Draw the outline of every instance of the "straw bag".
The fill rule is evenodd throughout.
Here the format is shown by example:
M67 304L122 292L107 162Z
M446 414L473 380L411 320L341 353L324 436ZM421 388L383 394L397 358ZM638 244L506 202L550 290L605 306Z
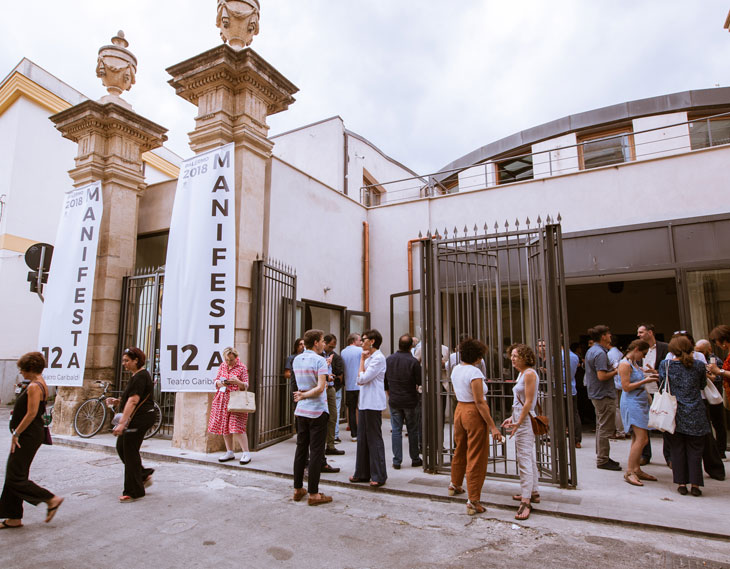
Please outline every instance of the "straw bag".
M252 413L256 412L255 394L246 390L240 391L231 391L228 404L228 412L243 413Z
M673 434L675 430L675 419L677 407L677 401L675 396L671 395L669 381L669 366L667 363L666 374L666 378L663 384L665 388L663 391L660 387L659 392L655 394L649 411L648 428L654 429Z

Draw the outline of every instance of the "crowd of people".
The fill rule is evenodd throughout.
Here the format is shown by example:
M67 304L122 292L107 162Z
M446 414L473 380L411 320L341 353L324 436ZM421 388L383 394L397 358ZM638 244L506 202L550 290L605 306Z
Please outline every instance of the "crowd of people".
M676 399L675 431L661 433L663 455L680 495L702 496L703 470L713 478L724 481L727 434L723 402L707 401L708 384L727 397L730 392L730 325L716 326L707 338L696 342L687 331L675 331L667 344L658 340L652 324L644 323L637 327L637 336L623 352L608 327L600 324L588 330L589 346L582 359L573 345L569 354L571 394L577 402L578 387L584 387L595 413L595 448L597 469L623 472L624 481L637 487L658 479L641 468L652 462L650 406L658 391L669 391ZM383 338L378 329L348 335L345 348L338 355L336 336L312 329L297 339L285 366L284 377L291 382L295 404L296 448L294 459L294 502L307 497L311 506L333 502L319 488L321 472L340 472L327 463L327 455L340 455L339 419L344 401L350 438L357 443L355 466L349 482L377 488L387 484L385 447L382 436L382 411L390 408L392 468L399 471L403 464L403 426L406 430L411 467L421 467L421 342L406 333L399 338L398 351L386 358L380 349ZM453 422L454 446L448 495L467 494L467 514L484 513L481 497L489 457L490 437L499 444L505 439L488 406L487 358L492 363L496 359L483 342L463 335L456 352L442 354L442 387L456 402L450 416ZM39 352L30 352L17 360L19 371L28 384L16 400L11 421L11 445L0 503L0 529L22 528L23 502L47 505L46 523L52 520L64 499L29 480L30 465L48 433L43 421L48 390L42 374L47 362ZM546 354L545 341L537 340L537 355L527 344L512 344L505 351L517 377L512 386L512 413L500 426L514 440L521 491L512 498L520 503L515 519L526 520L540 497L535 438L535 417ZM145 433L154 421L152 377L145 368L146 354L134 346L123 351L122 366L132 375L119 399L107 398L107 404L120 408L114 422L117 452L125 468L121 503L142 499L155 471L144 467L139 452ZM249 389L248 371L234 348L228 347L217 374L208 425L209 433L223 436L226 452L218 460L223 463L235 459L235 442L241 449L240 464L251 462L246 431L248 414L228 411L231 392ZM610 455L610 441L625 434L632 439L625 471ZM574 404L573 439L579 449L582 441L582 419ZM715 350L726 353L724 362Z

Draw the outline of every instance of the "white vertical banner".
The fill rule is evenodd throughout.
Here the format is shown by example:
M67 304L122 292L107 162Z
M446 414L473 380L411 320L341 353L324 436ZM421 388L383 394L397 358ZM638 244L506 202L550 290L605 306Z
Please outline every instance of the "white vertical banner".
M222 359L222 351L234 343L236 244L234 170L234 144L230 143L185 161L180 169L171 221L166 262L161 325L160 367L161 391L211 391Z
M58 228L48 280L44 293L44 302L39 335L39 346L48 362L44 377L49 386L82 386L84 374L88 341L100 225L103 213L103 204L101 183L97 182L66 193L61 219Z

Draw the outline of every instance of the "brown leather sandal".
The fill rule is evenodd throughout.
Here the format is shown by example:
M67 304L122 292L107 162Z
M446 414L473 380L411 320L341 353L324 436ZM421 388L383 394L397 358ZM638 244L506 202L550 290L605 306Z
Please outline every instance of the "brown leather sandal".
M657 481L657 478L654 476L644 472L642 470L638 470L634 473L636 474L638 479L640 480L653 481Z
M473 501L468 500L466 505L467 509L467 514L472 515L484 513L487 509L478 501Z
M521 502L520 506L515 517L516 521L517 520L523 521L528 519L530 515L533 508L531 503L527 502Z
M531 494L531 498L530 499L531 503L540 503L541 499L539 493L535 492ZM520 501L522 500L522 496L518 494L519 495L514 495L513 494L512 499L516 501Z
M457 495L465 493L465 491L463 487L454 485L453 483L450 483L448 489L448 495L451 496Z
M624 480L628 483L635 486L643 486L643 484L640 480L638 475L634 472L629 472L627 471L624 475Z

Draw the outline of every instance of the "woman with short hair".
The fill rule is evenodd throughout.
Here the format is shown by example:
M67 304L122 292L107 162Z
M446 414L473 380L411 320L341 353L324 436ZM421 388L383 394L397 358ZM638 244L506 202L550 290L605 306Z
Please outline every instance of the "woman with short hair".
M215 383L216 393L212 403L208 426L208 431L213 434L222 435L226 448L226 453L217 460L221 462L226 462L234 459L234 440L239 444L242 450L240 464L248 464L251 460L246 432L248 413L229 412L228 407L231 391L248 390L249 380L246 366L240 361L238 352L234 348L228 347L223 351L224 361L219 368Z
M515 438L515 449L520 479L521 494L512 498L519 499L520 503L515 519L520 520L528 519L533 508L532 503L540 503L539 485L539 474L537 464L535 444L535 436L530 415L534 413L537 402L539 377L534 367L536 363L536 357L532 349L524 344L513 344L508 349L513 367L520 373L513 388L513 411L512 416L503 422L502 427L510 430L510 436Z
M687 482L691 485L691 493L694 497L703 495L699 487L703 485L702 462L705 436L711 431L705 407L700 394L706 385L706 371L704 362L695 360L693 356L693 344L687 336L675 335L669 343L669 351L676 359L662 361L659 366L659 376L663 381L667 381L672 395L676 397L677 407L675 418L675 432L668 435L674 483L678 485L677 491L682 495L687 495Z
M47 364L41 352L31 352L23 355L17 362L20 373L30 383L16 399L10 424L11 434L11 445L6 470L5 481L0 501L0 518L5 518L0 524L0 529L15 529L23 527L23 500L36 506L43 501L47 504L46 524L52 520L64 499L37 485L28 478L32 461L45 438L45 427L43 419L49 389L41 375Z
M467 505L467 514L472 515L485 512L486 508L480 502L481 491L484 483L489 452L489 431L497 442L502 441L502 435L492 419L486 399L487 388L484 373L478 368L487 350L487 346L480 341L467 337L459 345L460 364L454 366L451 375L451 382L457 401L454 417L454 439L455 447L451 471L451 480L448 490L449 495L464 494L462 483L466 475L468 496Z
M625 356L619 363L618 370L622 388L620 407L624 429L631 434L631 446L629 451L628 466L624 476L625 481L636 486L643 486L643 480L656 481L656 477L642 471L640 467L641 454L648 441L649 399L644 386L648 383L657 382L657 377L653 375L645 377L641 365L650 347L644 340L636 339L629 345Z
M110 407L120 403L121 417L112 432L117 437L116 450L125 467L123 493L119 498L119 503L130 503L145 496L147 487L151 486L154 469L143 467L140 453L140 449L146 433L156 420L155 410L153 404L153 391L154 387L151 375L145 367L146 355L139 347L131 347L124 350L122 357L122 365L126 371L132 374L120 399L107 398L106 403Z

